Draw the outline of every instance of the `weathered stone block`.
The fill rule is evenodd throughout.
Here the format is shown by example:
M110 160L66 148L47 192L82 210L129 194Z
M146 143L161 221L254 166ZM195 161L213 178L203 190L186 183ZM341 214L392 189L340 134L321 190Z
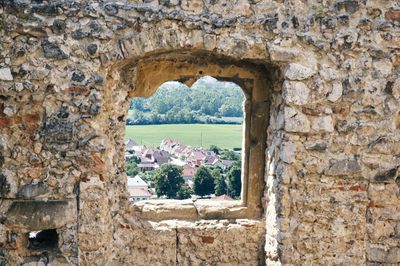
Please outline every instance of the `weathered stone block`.
M67 200L63 201L14 201L6 213L5 225L14 230L19 230L25 232L59 228L76 221L77 217L77 206L75 200Z
M26 199L32 199L38 196L45 194L49 192L48 186L44 183L43 182L39 182L35 184L29 184L25 186L18 192L17 196Z
M343 88L341 83L336 82L332 84L332 89L327 98L330 102L335 102L342 96Z
M0 80L11 81L13 80L13 76L12 76L10 68L0 68Z
M348 159L336 160L331 160L329 168L325 170L325 174L330 175L336 176L341 175L349 175L359 173L361 172L361 167L356 158L349 158Z
M313 117L311 121L311 128L316 131L321 132L333 132L334 130L334 128L332 118L331 116L322 116L320 117Z
M298 63L292 63L288 65L284 72L285 77L291 80L303 80L309 78L317 72L308 67L302 65Z
M296 149L296 145L292 142L283 142L281 145L280 157L282 161L286 162L287 163L292 163L295 161Z
M286 102L299 105L303 105L308 103L309 99L309 90L307 86L303 82L293 81L285 81L283 85L283 97Z
M297 110L290 107L285 107L284 113L285 129L286 131L291 132L295 132L306 133L310 131L310 122L307 117L307 116L298 111Z

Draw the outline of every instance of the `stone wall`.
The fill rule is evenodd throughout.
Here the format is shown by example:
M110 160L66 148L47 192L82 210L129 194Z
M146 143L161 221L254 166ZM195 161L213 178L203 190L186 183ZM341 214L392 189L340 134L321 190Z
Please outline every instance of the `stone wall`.
M347 264L394 265L400 263L400 193L399 189L400 143L400 4L394 0L344 0L322 1L241 0L229 1L196 0L82 1L3 0L0 6L0 265L35 265L39 262L52 265L272 265ZM251 62L265 66L267 79L269 126L265 128L267 141L264 197L260 200L264 207L264 216L239 219L154 221L141 218L128 203L124 165L124 126L130 97L137 90L153 90L154 84L136 82L143 79L137 67L141 60L166 54L178 56L183 50L193 59L201 55L239 62ZM57 228L58 248L45 250L29 245L28 232Z

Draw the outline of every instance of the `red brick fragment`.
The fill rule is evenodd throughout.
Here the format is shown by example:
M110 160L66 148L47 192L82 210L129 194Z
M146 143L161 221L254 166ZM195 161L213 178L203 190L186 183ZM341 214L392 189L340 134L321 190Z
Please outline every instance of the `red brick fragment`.
M215 238L210 236L202 236L202 242L207 244L211 244L213 243Z
M348 106L336 106L332 108L333 112L333 113L338 114L345 116L349 114L350 110L350 107Z
M385 13L385 17L386 19L400 21L400 10L397 10L391 9Z
M11 126L12 122L12 120L8 118L1 118L0 116L0 128L6 128L10 126Z
M90 89L86 87L76 86L72 86L74 87L70 87L66 89L66 92L70 94L77 95L88 95L90 91Z

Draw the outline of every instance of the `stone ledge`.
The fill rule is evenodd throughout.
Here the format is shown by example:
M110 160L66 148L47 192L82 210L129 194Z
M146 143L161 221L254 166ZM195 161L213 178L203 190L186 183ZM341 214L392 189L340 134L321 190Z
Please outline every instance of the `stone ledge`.
M35 201L31 200L21 201L23 200L13 201L6 213L6 218L4 224L15 231L25 232L59 228L76 221L77 219L77 207L75 198L70 200Z
M195 201L189 200L151 200L138 202L133 205L135 213L138 217L148 220L157 221L167 220L171 219L186 220L217 219L255 218L257 212L252 212L248 207L244 206L241 201L217 201L204 199Z

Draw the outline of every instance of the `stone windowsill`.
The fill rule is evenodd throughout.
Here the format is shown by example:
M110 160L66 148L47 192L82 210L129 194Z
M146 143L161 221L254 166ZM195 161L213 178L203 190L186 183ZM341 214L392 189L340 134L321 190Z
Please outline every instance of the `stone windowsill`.
M249 208L243 205L241 201L219 201L207 199L202 199L194 201L190 199L184 200L176 200L165 199L161 200L151 200L141 201L133 204L134 210L137 216L144 219L158 221L172 219L188 220L211 219L228 219L249 218Z

